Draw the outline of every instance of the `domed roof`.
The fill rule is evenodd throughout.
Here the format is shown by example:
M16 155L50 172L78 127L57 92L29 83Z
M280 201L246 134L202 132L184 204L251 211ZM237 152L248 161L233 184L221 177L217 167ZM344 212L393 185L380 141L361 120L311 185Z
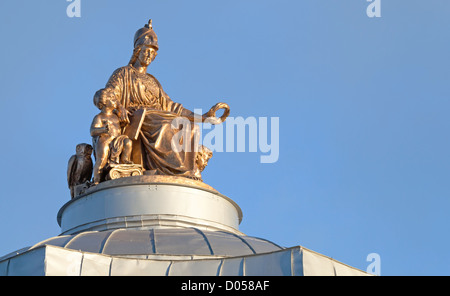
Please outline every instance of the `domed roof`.
M140 229L121 228L121 229L98 231L88 231L72 235L63 235L50 238L39 243L31 247L31 249L46 245L50 245L87 252L118 256L137 257L145 257L151 255L162 255L215 256L226 257L239 256L263 253L282 250L283 248L270 241L259 238L242 235L221 231L210 231L200 230L196 228L162 228Z

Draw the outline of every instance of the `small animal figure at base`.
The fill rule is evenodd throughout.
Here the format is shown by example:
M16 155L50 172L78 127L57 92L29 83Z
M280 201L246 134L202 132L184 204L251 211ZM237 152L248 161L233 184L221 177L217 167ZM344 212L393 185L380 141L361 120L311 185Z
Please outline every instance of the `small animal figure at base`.
M81 143L76 146L76 154L71 156L68 163L67 176L68 185L70 189L71 198L75 198L75 192L74 190L75 186L85 183L90 181L92 177L93 167L93 162L91 156L94 148L90 145L85 143Z

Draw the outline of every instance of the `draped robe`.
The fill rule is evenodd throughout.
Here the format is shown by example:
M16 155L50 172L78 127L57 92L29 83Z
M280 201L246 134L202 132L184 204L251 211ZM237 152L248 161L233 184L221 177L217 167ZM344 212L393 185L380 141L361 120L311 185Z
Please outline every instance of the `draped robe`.
M172 127L172 123L175 118L182 116L183 110L185 110L181 104L172 101L169 97L163 90L160 84L155 77L147 73L139 73L131 64L118 69L112 74L105 87L113 89L122 106L132 114L136 109L145 108L146 112L145 118L141 128L138 140L133 142L133 155L136 151L140 151L140 161L145 170L153 171L153 173L167 175L178 175L192 178L196 178L195 173L197 169L195 160L199 136L199 129L198 125L191 123L189 126L191 133L185 133L181 141L190 141L191 144L190 149L186 149L178 152L173 150L171 143L173 136L181 129ZM134 163L139 162L134 156L133 158Z

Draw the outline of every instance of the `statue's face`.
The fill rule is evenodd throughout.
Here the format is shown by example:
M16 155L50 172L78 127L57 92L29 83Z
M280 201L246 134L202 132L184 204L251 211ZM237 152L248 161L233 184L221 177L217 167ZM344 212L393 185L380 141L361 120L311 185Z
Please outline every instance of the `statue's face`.
M142 66L148 66L155 58L157 54L157 51L152 47L150 47L144 46L139 53L138 58Z
M105 100L105 102L106 106L112 109L116 109L117 107L117 103L114 97L106 96L104 100Z

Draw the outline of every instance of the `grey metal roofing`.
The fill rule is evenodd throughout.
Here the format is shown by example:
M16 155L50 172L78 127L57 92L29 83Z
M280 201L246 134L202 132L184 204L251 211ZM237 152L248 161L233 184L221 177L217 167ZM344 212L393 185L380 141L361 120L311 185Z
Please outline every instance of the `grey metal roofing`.
M130 229L122 228L120 229L101 231L88 231L72 235L63 235L50 238L39 243L31 247L30 249L45 245L52 245L70 249L102 254L131 256L135 255L176 255L219 256L238 256L265 253L282 250L283 248L274 243L264 239L220 231L210 231L200 230L196 228L190 228Z

